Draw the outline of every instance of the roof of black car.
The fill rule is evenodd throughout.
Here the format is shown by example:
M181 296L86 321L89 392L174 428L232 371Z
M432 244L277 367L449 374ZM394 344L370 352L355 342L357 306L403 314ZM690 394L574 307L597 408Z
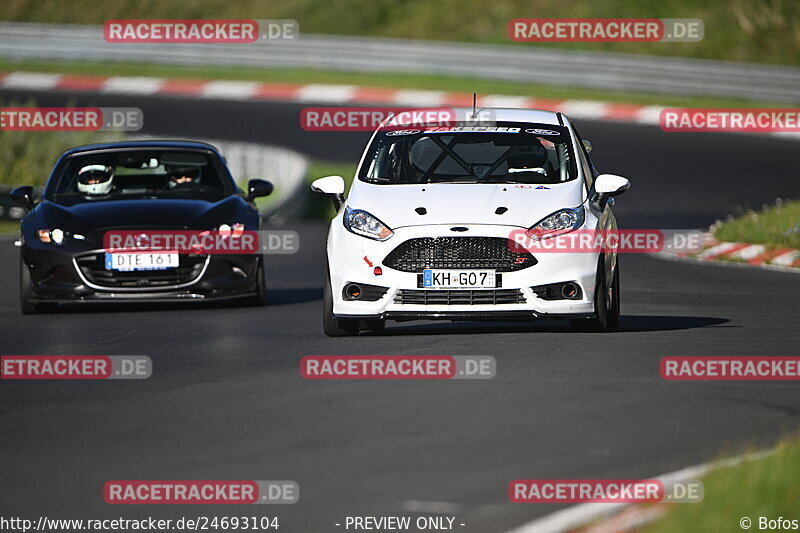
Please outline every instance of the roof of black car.
M120 149L133 148L181 148L210 150L220 155L218 148L210 144L198 141L180 140L131 140L129 141L124 141L100 143L91 144L74 147L69 149L61 155L65 156L89 151L120 148Z

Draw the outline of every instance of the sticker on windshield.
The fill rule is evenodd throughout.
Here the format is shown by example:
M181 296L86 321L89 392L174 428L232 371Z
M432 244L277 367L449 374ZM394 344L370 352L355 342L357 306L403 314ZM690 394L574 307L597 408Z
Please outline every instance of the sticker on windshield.
M534 135L550 135L554 136L556 135L560 135L560 133L556 131L544 129L537 129L534 128L530 129L526 129L525 132Z
M413 135L421 133L420 130L395 130L391 131L387 131L386 134L387 136L408 135Z
M428 128L423 131L426 133L519 133L521 128L503 127L486 126L484 127L438 127Z

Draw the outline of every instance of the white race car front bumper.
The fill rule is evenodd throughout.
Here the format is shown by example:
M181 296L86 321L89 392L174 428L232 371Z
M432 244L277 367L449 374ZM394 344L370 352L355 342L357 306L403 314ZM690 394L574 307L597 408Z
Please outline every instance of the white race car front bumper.
M392 237L382 242L358 236L346 230L338 217L333 222L328 243L328 255L334 314L337 318L377 318L400 319L431 318L530 319L541 317L564 318L583 318L593 316L598 253L534 253L535 264L515 271L501 272L502 286L495 289L472 289L472 297L464 293L456 293L456 299L442 296L444 289L424 289L419 286L419 273L401 271L386 265L384 261L392 251L405 241L418 238L490 237L508 238L519 227L488 225L462 225L467 229L457 233L450 230L452 225L411 226L397 229ZM582 293L577 299L545 299L537 295L532 288L571 281L578 284ZM348 299L344 293L345 286L352 283L380 287L369 291L374 301ZM430 299L418 291L436 291ZM380 267L381 275L376 275L374 267ZM420 298L431 301L419 304ZM464 297L473 302L464 304ZM378 295L385 288L385 293Z

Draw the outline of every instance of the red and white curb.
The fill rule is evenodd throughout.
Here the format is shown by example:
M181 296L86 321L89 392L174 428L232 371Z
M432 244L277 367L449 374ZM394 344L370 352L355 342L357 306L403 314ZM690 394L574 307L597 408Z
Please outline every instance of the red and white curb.
M614 533L625 532L638 529L660 518L669 510L665 504L655 504L647 507L638 506L626 509L621 512L617 515L607 520L583 529L580 533Z
M764 245L756 244L732 242L721 242L715 239L712 235L708 233L704 235L702 249L697 251L673 253L669 252L660 252L654 255L669 259L682 259L703 262L715 261L719 264L742 266L752 266L785 271L800 272L800 250L786 248L768 249Z
M399 89L350 85L265 83L261 82L116 76L70 75L17 71L0 74L0 88L19 90L46 91L74 91L107 94L256 101L267 100L323 104L379 104L395 106L434 107L442 106L468 107L473 105L473 94L429 90ZM557 100L508 95L493 94L478 97L477 104L483 107L506 107L557 110L576 118L656 124L662 107L572 99Z
M327 84L298 84L245 81L85 75L58 74L20 71L0 72L0 88L18 90L88 92L106 94L233 100L242 101L277 101L337 105L347 104L422 107L472 107L473 94L465 93L426 90ZM652 125L658 125L660 113L666 107L660 106L573 99L547 99L512 95L490 94L477 97L477 105L483 107L507 107L561 111L571 118ZM800 139L800 132L771 134L788 138Z

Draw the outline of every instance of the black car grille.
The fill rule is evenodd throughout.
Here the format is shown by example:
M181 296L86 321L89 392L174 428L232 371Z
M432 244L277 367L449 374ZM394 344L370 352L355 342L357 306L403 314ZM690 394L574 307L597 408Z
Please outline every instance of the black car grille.
M480 305L515 304L526 303L523 293L518 289L480 290L408 290L400 289L395 296L394 302L398 304L423 305Z
M421 272L425 269L490 269L500 272L518 271L536 264L536 258L507 238L495 237L441 237L439 238L417 238L408 240L402 243L389 253L383 261L385 266L404 272Z
M138 288L143 290L161 287L177 285L190 282L196 279L202 271L207 257L187 254L179 254L179 267L165 270L149 270L129 271L107 270L105 266L105 252L84 255L76 258L76 264L85 278L93 284L110 289L121 288L134 289Z

